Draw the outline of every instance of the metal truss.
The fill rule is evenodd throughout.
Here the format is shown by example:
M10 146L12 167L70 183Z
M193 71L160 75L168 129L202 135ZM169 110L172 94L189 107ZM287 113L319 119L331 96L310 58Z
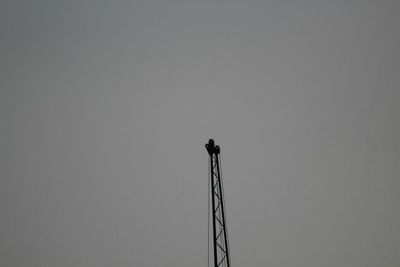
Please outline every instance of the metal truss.
M220 147L214 145L214 140L210 139L208 144L205 145L207 150L209 154L210 165L211 191L211 199L213 238L214 267L230 267L230 261L228 243L225 214L224 203L222 180L220 168Z

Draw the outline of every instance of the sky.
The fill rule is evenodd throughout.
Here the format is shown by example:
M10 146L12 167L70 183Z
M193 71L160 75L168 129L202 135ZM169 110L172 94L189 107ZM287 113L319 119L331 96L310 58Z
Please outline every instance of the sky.
M400 263L400 106L400 31L399 2L390 0L342 1L307 0L287 1L228 1L158 0L134 1L19 0L2 2L0 10L0 267L26 266L89 267L113 266L156 267L207 266L207 223L208 155L203 145L212 137L221 148L221 162L232 266L305 267L398 267Z

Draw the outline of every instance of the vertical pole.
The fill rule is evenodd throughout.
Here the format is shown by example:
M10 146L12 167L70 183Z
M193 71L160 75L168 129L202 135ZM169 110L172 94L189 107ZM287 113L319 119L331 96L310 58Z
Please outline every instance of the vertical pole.
M210 168L211 174L211 188L212 208L212 213L213 221L212 219L213 225L213 239L214 257L214 266L217 267L218 262L217 255L216 233L215 214L215 208L214 189L214 170L213 159L214 151L212 151L210 155L210 162L211 170Z

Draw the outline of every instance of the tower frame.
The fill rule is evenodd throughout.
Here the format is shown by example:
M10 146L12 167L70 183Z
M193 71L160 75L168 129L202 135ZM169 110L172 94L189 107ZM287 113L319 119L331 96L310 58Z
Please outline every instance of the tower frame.
M224 197L220 165L220 147L215 144L213 139L210 139L209 142L205 146L209 155L210 170L210 177L211 185L210 189L211 195L211 205L213 237L212 239L213 243L214 267L230 267L230 261L228 239L226 225L226 220L224 202Z

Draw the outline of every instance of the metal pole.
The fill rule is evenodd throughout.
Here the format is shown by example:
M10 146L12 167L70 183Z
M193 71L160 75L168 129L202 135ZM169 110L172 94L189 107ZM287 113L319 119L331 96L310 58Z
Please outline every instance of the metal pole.
M210 155L211 163L211 179L212 189L211 187L212 193L212 204L213 230L213 235L214 259L214 266L217 267L218 267L218 261L217 248L216 229L215 209L214 182L214 175L213 158L213 154Z
M211 182L211 186L210 191L211 189L212 207L212 213L213 233L213 238L214 258L214 267L218 267L217 244L216 236L215 209L214 188L214 172L213 155L215 154L215 150L214 141L210 139L208 144L205 145L209 154L210 158L210 162Z

